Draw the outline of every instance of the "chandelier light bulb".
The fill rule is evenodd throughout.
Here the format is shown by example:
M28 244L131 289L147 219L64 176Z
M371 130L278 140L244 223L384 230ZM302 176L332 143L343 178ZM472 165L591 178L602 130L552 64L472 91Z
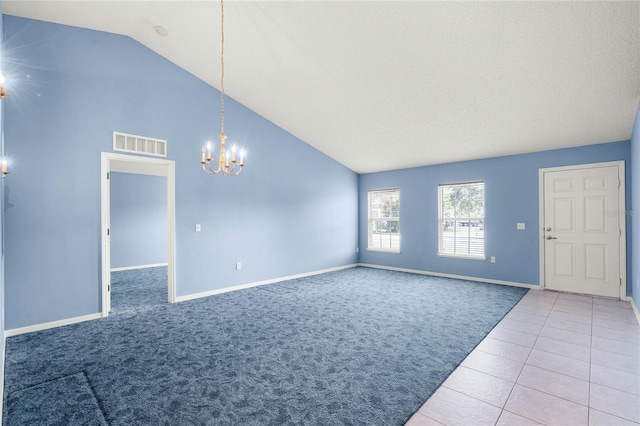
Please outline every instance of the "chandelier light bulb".
M4 86L5 81L5 77L1 70L0 73L0 99L8 97L9 95L5 89Z

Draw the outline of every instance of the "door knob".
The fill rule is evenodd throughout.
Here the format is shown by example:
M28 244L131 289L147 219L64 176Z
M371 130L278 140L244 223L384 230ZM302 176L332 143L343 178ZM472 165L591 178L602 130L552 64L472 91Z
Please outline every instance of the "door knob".
M547 236L546 239L548 240L557 239L557 237Z
M547 227L546 230L546 231L550 231L553 229L551 227Z

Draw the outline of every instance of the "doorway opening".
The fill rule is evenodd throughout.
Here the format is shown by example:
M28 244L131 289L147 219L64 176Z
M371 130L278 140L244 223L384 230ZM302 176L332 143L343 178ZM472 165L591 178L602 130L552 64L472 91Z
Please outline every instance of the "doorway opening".
M119 309L134 310L143 305L157 304L159 295L170 303L175 302L176 295L175 290L175 165L173 161L102 152L101 157L101 222L102 256L102 291L101 312L103 317L107 317L111 309L112 301L120 304ZM120 179L121 174L138 175L143 179L149 177L147 184L152 182L153 177L160 177L166 192L166 211L161 212L166 225L160 232L167 232L157 240L167 248L163 258L167 262L139 264L132 267L122 266L122 260L112 254L112 197L111 192L113 179ZM120 239L114 243L121 246L125 245L127 241ZM139 288L145 284L148 288ZM145 257L138 257L139 262ZM112 264L117 267L112 271ZM113 287L119 285L117 290Z
M134 314L168 302L167 245L167 177L117 172L111 171L109 176L110 188L111 313L121 313Z
M541 288L566 292L617 298L626 301L626 230L624 161L540 169L540 278Z

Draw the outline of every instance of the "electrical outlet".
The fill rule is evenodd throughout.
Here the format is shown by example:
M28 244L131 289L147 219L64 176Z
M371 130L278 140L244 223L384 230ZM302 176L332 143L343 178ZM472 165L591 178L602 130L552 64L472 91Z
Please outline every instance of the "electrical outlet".
M517 230L525 230L525 223L517 223Z
M236 265L236 270L240 270L242 269L242 265L241 262L237 262Z
M196 224L195 227L195 232L201 232L201 224Z
M496 258L495 256L491 256L490 260L492 264L493 263L496 263Z

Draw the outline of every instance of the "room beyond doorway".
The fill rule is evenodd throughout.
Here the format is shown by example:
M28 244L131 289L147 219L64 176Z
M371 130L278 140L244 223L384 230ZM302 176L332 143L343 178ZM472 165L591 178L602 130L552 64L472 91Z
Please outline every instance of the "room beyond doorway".
M167 246L167 177L160 176L115 172L111 171L110 176L110 226L111 290L111 313L134 312L141 309L148 309L153 306L168 303Z
M111 314L135 314L153 309L155 307L168 303L168 281L167 266L155 266L155 267L120 270L111 272Z
M111 309L111 293L112 289L111 276L111 215L110 174L114 172L128 173L166 177L166 201L166 228L167 236L166 240L167 256L167 286L166 299L172 304L175 300L175 174L175 165L173 161L148 158L130 155L108 153L102 152L101 157L101 196L102 276L102 316L106 317Z

